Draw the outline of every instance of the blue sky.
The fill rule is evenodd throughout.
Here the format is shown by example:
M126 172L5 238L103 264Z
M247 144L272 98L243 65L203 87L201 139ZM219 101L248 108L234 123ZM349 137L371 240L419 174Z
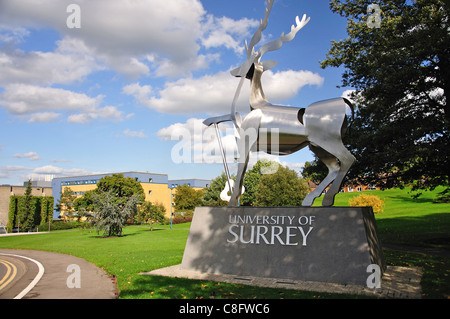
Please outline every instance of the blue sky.
M239 79L231 77L229 70L244 63L243 42L250 39L264 15L265 0L143 0L139 1L119 0L0 0L0 184L21 184L31 176L35 179L51 176L57 177L128 171L145 171L168 174L170 179L198 178L211 180L223 171L222 161L211 149L218 145L201 124L201 119L229 112ZM266 53L262 60L277 60L280 64L263 75L264 92L270 101L285 105L303 107L320 100L342 96L348 88L339 88L342 70L331 68L320 70L319 61L324 60L331 41L346 38L346 20L330 11L327 0L275 0L267 28L259 45L279 37L282 32L289 32L296 15L307 14L311 19L292 42L285 44L279 51ZM313 159L311 152L305 149L294 154L277 158L280 162L299 171L304 162ZM67 21L75 11L66 12L69 4L78 4L80 15L80 28L68 28ZM247 80L238 104L238 111L244 115L249 111L248 102L249 83ZM234 138L225 124L222 128L226 150L232 150ZM230 162L232 171L237 167Z

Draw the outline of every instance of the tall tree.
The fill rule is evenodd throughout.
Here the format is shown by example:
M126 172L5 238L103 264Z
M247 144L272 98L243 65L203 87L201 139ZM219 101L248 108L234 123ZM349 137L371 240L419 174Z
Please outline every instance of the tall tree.
M29 180L25 191L23 204L22 209L22 220L21 218L22 223L21 228L22 226L22 230L27 231L32 230L36 224L35 221L35 204L33 199L32 192L31 181Z
M357 160L349 176L363 183L373 183L383 187L393 187L413 183L415 188L433 188L439 185L449 185L449 133L450 113L448 102L450 91L450 26L449 7L441 0L417 0L413 1L401 0L330 0L330 10L348 19L347 32L349 37L338 42L333 41L326 59L320 63L323 68L344 66L345 70L342 76L342 86L356 89L351 96L357 105L356 116L347 135L346 142Z

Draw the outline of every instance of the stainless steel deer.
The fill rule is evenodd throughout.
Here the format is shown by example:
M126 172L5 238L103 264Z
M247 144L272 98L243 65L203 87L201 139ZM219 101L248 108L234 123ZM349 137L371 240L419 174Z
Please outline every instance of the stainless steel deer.
M344 178L350 168L355 161L355 157L347 150L342 141L342 137L347 127L347 120L346 111L348 106L353 110L351 103L343 97L314 103L305 108L299 108L275 105L271 104L266 98L263 91L261 80L264 71L274 67L278 63L274 61L261 61L261 57L267 52L278 50L285 43L293 40L297 33L301 29L311 20L304 15L301 20L296 16L296 25L292 27L290 33L263 45L256 52L254 47L260 40L263 32L267 26L269 16L274 0L267 0L267 6L264 19L260 21L260 26L253 36L249 45L245 44L247 56L247 60L238 68L231 71L232 76L241 77L232 105L231 114L205 120L204 124L208 126L214 124L216 128L220 122L233 121L237 134L236 138L239 154L238 169L235 183L231 182L224 157L224 163L228 178L228 186L232 191L228 206L238 206L242 192L244 175L247 168L251 152L260 151L276 155L288 155L308 146L313 153L327 166L329 171L327 177L302 201L302 206L311 206L316 198L321 195L328 185L332 184L322 200L322 206L330 206L334 204L334 197L339 191ZM251 111L243 120L236 111L236 104L245 77L251 81L250 105ZM274 142L270 132L275 132L279 140ZM262 133L270 135L262 138Z

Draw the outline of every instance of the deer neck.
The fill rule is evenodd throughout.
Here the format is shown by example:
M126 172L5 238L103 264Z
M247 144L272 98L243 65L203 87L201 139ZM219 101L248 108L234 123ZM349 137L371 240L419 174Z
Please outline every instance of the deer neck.
M266 99L262 86L261 80L263 72L263 67L260 65L256 64L253 73L252 77L250 78L251 84L250 101L250 105L252 110L255 109L260 108L264 106L271 105L267 99Z

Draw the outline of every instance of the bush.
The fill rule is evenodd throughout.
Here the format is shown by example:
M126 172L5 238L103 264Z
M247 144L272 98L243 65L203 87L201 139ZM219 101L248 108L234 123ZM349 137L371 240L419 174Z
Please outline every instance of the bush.
M350 206L361 207L372 207L373 211L375 214L382 213L384 210L384 200L383 200L378 197L374 195L361 194L360 196L354 197L349 200L349 204Z
M450 203L450 187L448 187L443 191L438 193L437 197L432 201L435 203Z
M80 222L72 221L68 222L62 221L55 221L51 223L51 231L58 230L63 230L79 228L83 229L88 228L90 228L90 224L86 222ZM48 225L41 229L40 227L40 231L47 231L48 229Z
M193 213L179 213L175 212L177 213L173 213L172 222L172 224L178 224L191 222L193 217ZM171 222L170 216L169 218L165 218L164 221L161 222L162 225L169 225Z

